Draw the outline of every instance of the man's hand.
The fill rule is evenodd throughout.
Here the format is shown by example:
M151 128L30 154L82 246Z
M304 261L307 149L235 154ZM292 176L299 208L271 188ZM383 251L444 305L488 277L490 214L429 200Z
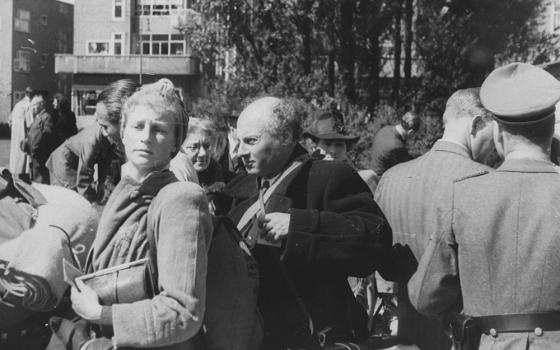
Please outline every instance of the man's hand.
M273 213L269 213L264 216L262 223L263 232L262 234L265 239L271 242L277 242L284 238L288 235L289 229L290 218L290 214L284 213L275 212Z
M102 307L99 303L99 299L96 293L93 289L86 285L80 280L76 280L76 284L80 291L74 287L72 287L71 292L71 296L72 306L75 312L84 319L93 322L98 322L101 318Z

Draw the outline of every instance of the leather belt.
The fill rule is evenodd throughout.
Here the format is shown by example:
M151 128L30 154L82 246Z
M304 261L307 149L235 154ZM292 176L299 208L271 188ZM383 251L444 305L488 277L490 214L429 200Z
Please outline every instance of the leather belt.
M497 332L534 332L551 331L560 330L560 312L544 312L542 313L512 314L487 316L477 317L473 317L477 326L482 333L494 335Z

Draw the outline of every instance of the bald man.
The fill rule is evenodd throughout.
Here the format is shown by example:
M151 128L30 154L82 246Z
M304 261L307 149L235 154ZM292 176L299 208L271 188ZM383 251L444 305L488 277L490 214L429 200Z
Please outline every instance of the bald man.
M302 128L301 121L291 104L278 98L266 97L255 101L242 112L238 121L239 154L249 174L241 181L232 181L225 190L235 198L230 214L258 262L260 274L259 306L264 320L264 338L262 349L308 348L316 345L319 334L323 334L328 342L358 341L367 336L367 315L354 298L347 281L348 276L367 276L380 266L391 245L391 230L379 208L373 200L368 187L352 167L342 163L311 159L298 143Z

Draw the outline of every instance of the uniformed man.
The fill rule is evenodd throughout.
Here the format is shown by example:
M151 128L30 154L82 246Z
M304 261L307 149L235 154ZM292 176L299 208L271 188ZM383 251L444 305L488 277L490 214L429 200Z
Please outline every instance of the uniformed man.
M550 148L554 127L555 103L560 100L560 82L544 70L528 64L514 63L497 69L490 74L481 87L481 99L485 107L495 114L499 127L494 135L498 152L506 159L495 172L455 180L450 198L440 201L435 229L417 271L408 284L411 302L420 312L437 315L452 311L462 302L464 314L472 316L482 334L475 337L481 349L560 349L560 279L557 274L560 267L560 233L560 177L550 161Z
M422 349L450 349L450 340L443 330L441 321L418 314L408 301L408 294L406 284L418 265L418 261L424 252L435 223L435 207L439 202L441 197L451 191L454 179L491 170L488 166L482 164L494 150L493 131L497 126L492 114L483 107L479 95L479 88L459 89L448 99L443 117L444 125L444 133L429 152L414 160L397 165L385 172L378 186L374 197L386 216L393 230L393 240L400 245L395 247L399 282L398 305L399 335L405 336Z

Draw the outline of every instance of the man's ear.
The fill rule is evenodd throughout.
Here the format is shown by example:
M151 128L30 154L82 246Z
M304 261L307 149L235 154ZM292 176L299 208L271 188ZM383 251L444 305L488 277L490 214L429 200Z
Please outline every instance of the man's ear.
M485 122L482 116L475 116L471 121L470 133L474 138L478 132L479 131L483 129L486 125L486 120Z

